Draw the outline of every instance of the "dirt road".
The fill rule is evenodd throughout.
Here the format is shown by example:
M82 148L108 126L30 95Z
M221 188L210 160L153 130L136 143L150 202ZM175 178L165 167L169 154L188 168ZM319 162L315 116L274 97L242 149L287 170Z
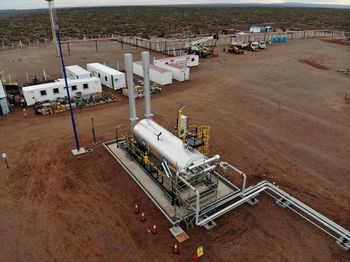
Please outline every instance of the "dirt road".
M65 114L45 117L30 115L25 118L20 110L0 120L0 152L8 152L10 169L0 164L0 261L190 261L195 248L204 245L205 261L349 261L349 255L334 245L334 240L293 213L277 208L272 200L262 195L258 206L243 206L217 220L218 225L211 233L198 228L189 228L190 240L180 246L180 256L171 255L171 250L174 240L168 231L170 225L143 192L103 148L100 143L114 138L115 127L119 122L128 127L128 107L126 98L120 96L116 103L75 112L81 144L87 147L91 146L90 118L94 116L98 143L93 153L75 159L69 152L74 146L69 115ZM238 56L221 53L219 57L201 61L200 67L191 70L191 81L167 88L152 100L156 120L168 128L173 128L178 105L187 104L185 112L193 124L203 123L212 125L211 154L220 154L223 159L235 165L248 174L250 184L266 179L275 182L287 191L346 228L350 229L350 108L343 100L344 94L350 91L350 78L335 71L349 66L350 48L317 40L302 40L274 46L267 50ZM52 68L53 74L56 68L50 51L44 49L40 59L28 50L21 50L21 60L16 60L9 66L5 63L17 53L0 52L0 68L6 68L15 77L25 74L25 65ZM147 222L141 223L132 211L137 202L146 213ZM91 55L83 52L72 57L70 62L80 64ZM121 49L100 52L100 61L113 54L121 58ZM155 236L146 231L155 223L161 232ZM138 100L138 116L143 116L143 102Z

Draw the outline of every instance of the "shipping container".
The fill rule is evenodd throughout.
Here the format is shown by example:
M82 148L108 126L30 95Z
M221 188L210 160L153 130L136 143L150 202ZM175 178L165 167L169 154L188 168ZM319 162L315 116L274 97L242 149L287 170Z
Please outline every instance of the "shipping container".
M126 87L126 85L125 74L119 71L99 63L90 63L92 64L87 64L87 69L91 74L92 77L98 77L101 81L102 84L109 88L113 90L118 90Z
M90 72L81 67L77 65L73 65L71 66L67 66L66 69L67 77L71 79L79 79L90 78Z
M170 64L179 64L184 65L188 67L192 67L199 66L199 56L197 55L192 54L190 55L186 55L174 57L169 57L161 59L154 60L154 65L159 66L159 65Z
M154 65L150 65L150 80L160 85L167 85L172 84L172 72L171 72L160 67ZM133 68L134 74L139 76L142 77L143 77L143 73L142 62L140 61L133 63Z

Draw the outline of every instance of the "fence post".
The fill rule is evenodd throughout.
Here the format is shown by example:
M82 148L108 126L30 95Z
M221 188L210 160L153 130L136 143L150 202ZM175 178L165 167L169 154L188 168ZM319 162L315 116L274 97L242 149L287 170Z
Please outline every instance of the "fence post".
M70 46L70 42L67 42L68 51L69 55L71 55Z
M43 74L45 82L47 79L47 77L45 69L43 69Z

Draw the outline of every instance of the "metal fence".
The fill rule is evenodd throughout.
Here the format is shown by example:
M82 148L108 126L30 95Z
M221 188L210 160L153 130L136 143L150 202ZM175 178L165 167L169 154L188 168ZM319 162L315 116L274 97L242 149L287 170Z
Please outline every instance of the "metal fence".
M211 40L207 42L206 46L222 46L225 44L235 42L241 42L243 43L251 41L271 41L273 37L286 36L288 41L291 40L305 39L316 38L325 38L344 39L348 33L341 31L319 30L308 30L306 31L295 31L277 32L255 33L240 34L228 35L220 35L218 40ZM121 37L119 36L114 39L119 42L161 53L173 56L182 55L185 51L187 45L196 40L201 38L184 39L152 40L136 37Z
M70 37L63 39L63 43L72 43L94 41L96 42L96 47L98 41L119 41L122 45L126 44L138 47L173 56L180 55L184 52L186 46L191 42L201 38L171 39L147 39L138 37L122 36L112 34L110 35L87 36L85 35L80 38L74 38ZM325 38L344 39L349 33L343 31L321 30L307 30L303 31L270 32L262 33L250 33L244 34L220 35L218 40L213 40L208 42L207 46L222 46L227 43L238 42L259 41L263 40L267 41L271 41L273 37L283 36L287 36L288 41L291 40L315 38ZM15 43L13 42L9 45L1 44L0 48L4 50L22 48L33 46L46 45L52 45L53 41L45 38L43 42L38 40L33 41L29 40L25 42L20 41Z

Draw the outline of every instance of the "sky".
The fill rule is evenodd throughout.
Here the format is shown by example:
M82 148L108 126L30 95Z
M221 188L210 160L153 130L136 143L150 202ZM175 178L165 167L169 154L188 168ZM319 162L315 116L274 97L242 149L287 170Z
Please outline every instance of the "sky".
M56 7L64 7L87 6L97 6L120 5L148 5L171 4L185 4L208 3L273 3L296 2L302 3L323 4L341 4L350 5L350 0L294 0L290 1L280 0L267 0L263 1L259 0L240 0L236 1L232 0L165 0L123 0L125 1L119 0L55 0ZM44 8L48 6L45 0L0 0L0 10L5 9L25 9Z

